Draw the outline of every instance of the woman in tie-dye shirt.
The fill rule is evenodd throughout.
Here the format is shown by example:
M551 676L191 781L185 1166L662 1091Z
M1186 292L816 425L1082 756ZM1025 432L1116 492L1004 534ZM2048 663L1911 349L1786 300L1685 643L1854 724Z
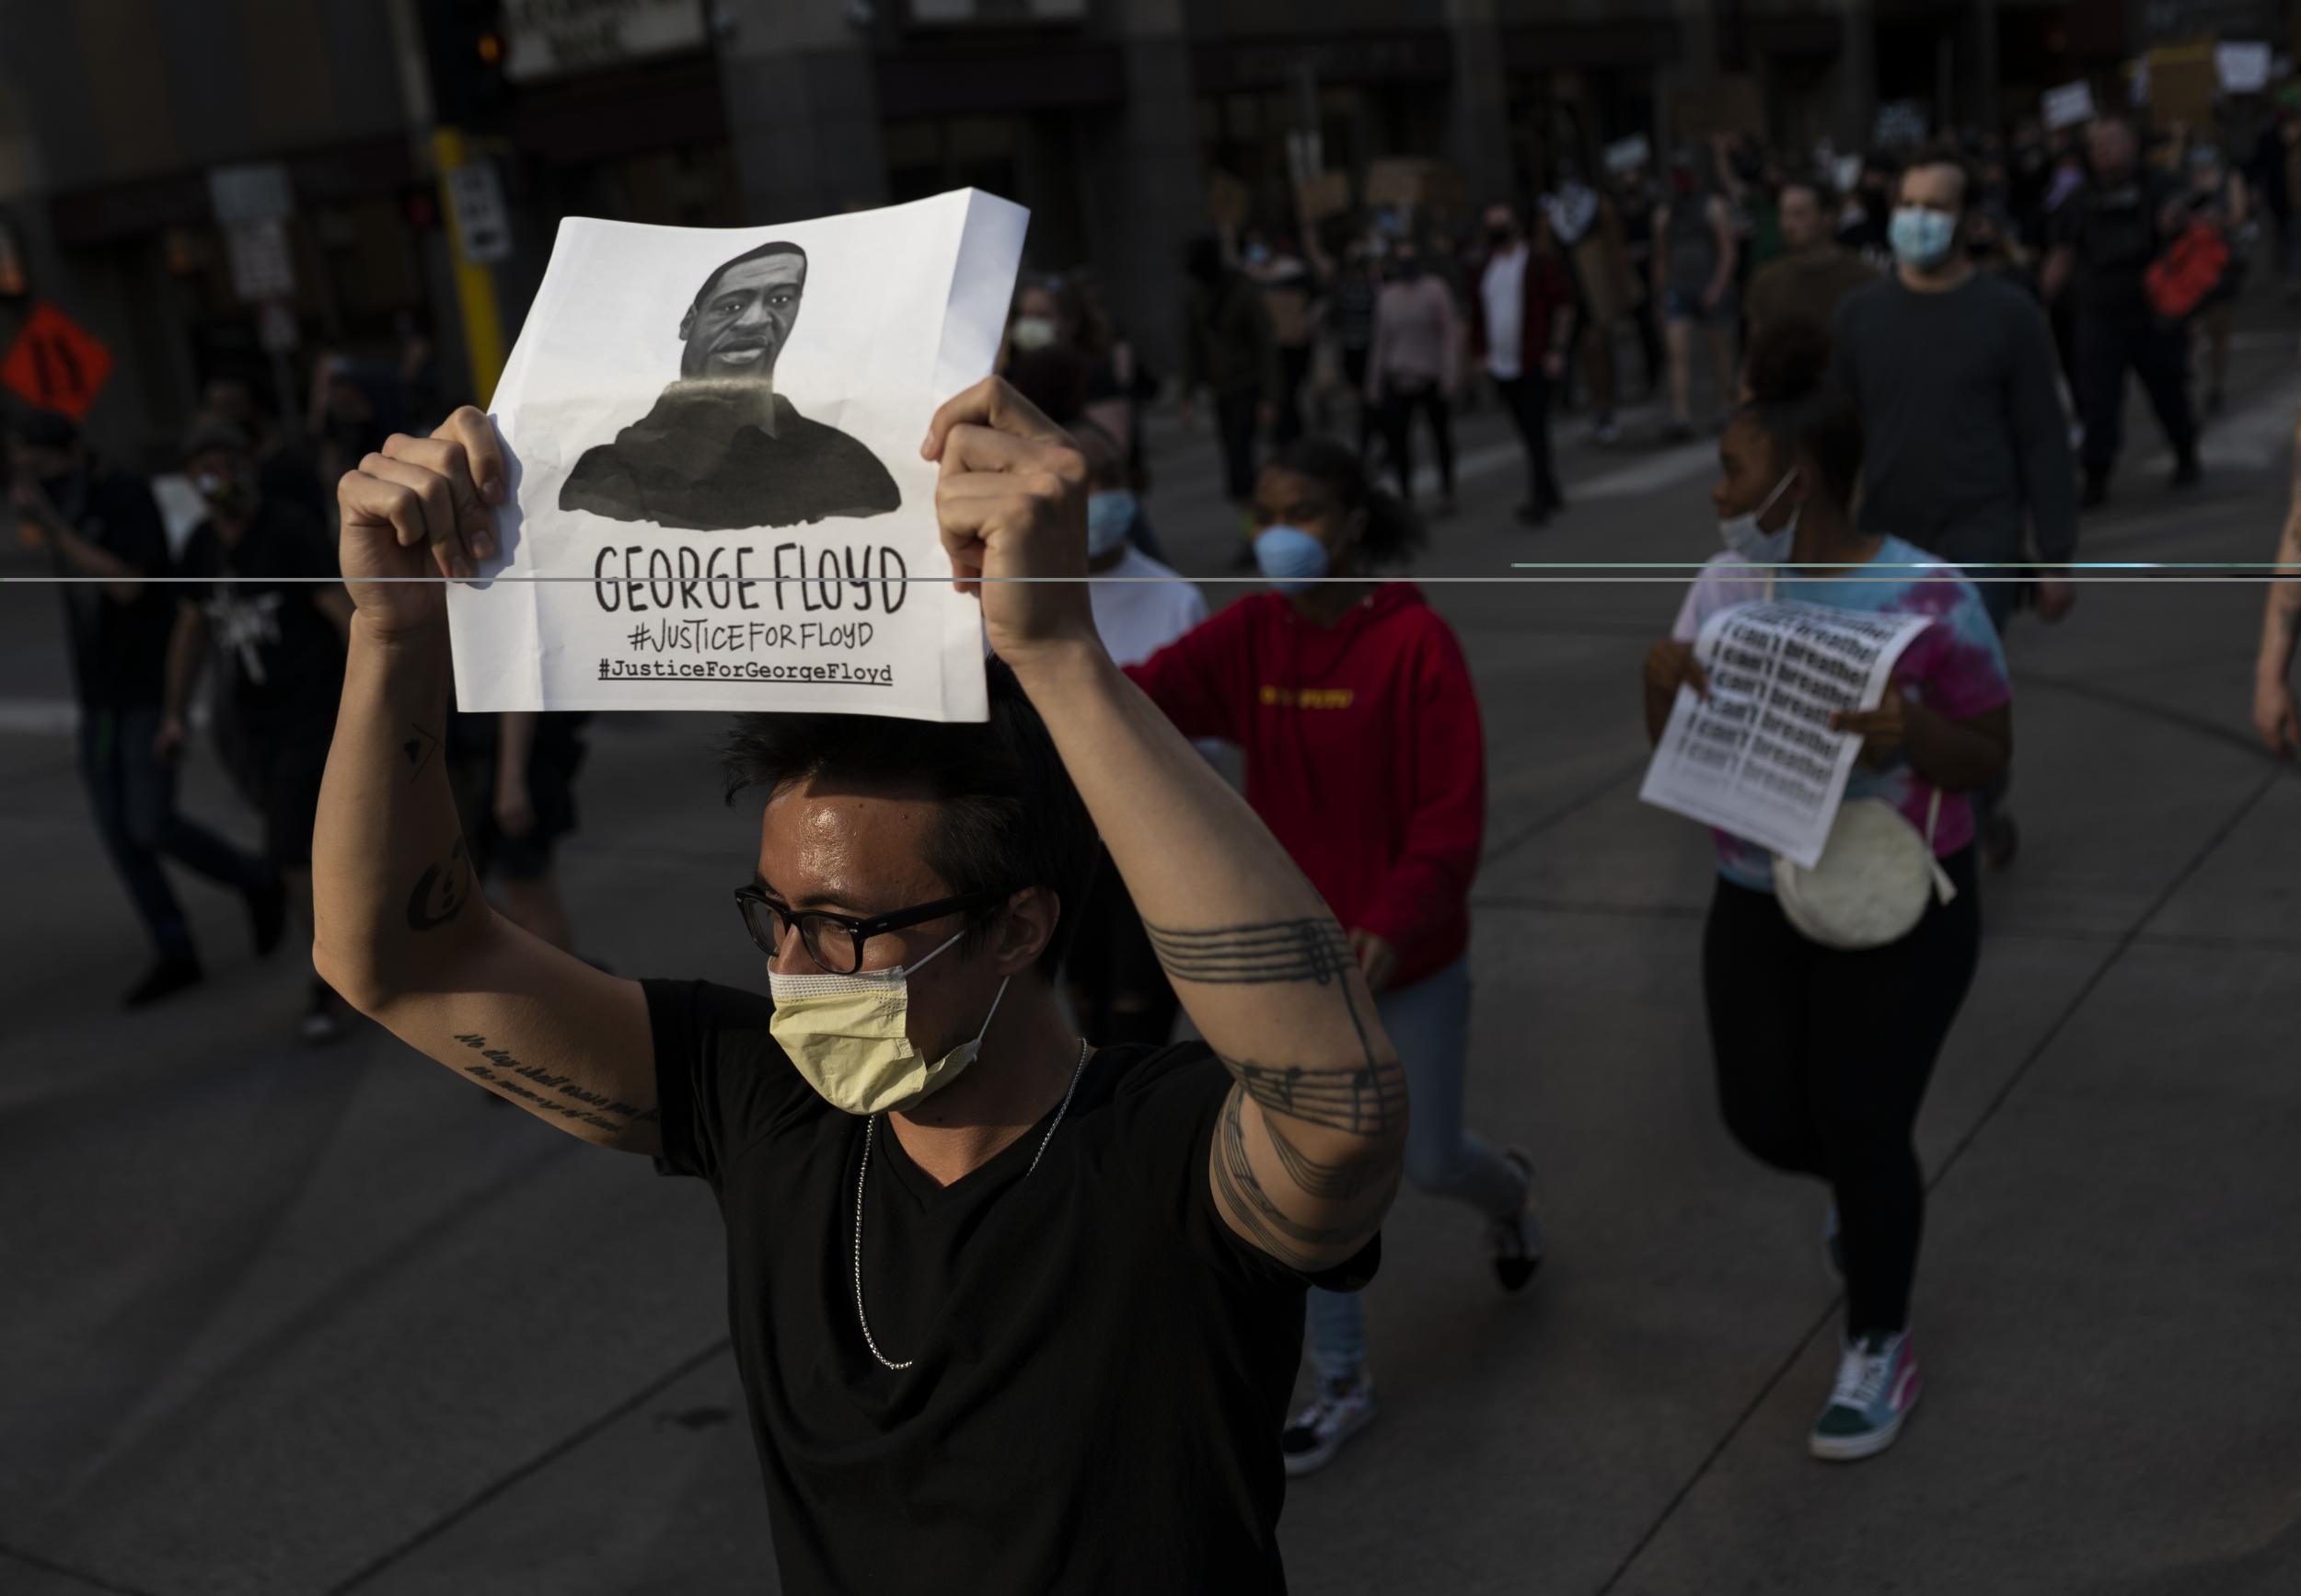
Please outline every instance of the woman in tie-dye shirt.
M1848 512L1861 462L1861 423L1850 401L1826 384L1828 341L1818 328L1792 320L1762 339L1751 356L1746 402L1720 439L1722 476L1713 496L1729 549L1703 571L1687 596L1671 637L1654 645L1645 671L1648 730L1658 738L1681 686L1708 691L1693 643L1705 621L1724 607L1765 597L1933 619L1901 656L1879 707L1835 716L1837 728L1865 740L1846 796L1885 798L1923 832L1937 792L1941 795L1933 847L1957 892L1947 905L1931 897L1918 925L1893 943L1852 953L1826 948L1794 930L1773 896L1772 854L1750 840L1717 833L1718 881L1705 935L1704 988L1720 1101L1729 1130L1765 1163L1828 1181L1833 1197L1829 1255L1846 1282L1846 1335L1836 1382L1809 1440L1815 1456L1836 1461L1869 1456L1891 1444L1921 1386L1909 1333L1909 1301L1923 1220L1924 1185L1911 1133L1936 1058L1971 984L1980 943L1970 793L1996 781L2011 751L2010 688L1997 639L1975 588L1962 574L1898 538L1859 533Z

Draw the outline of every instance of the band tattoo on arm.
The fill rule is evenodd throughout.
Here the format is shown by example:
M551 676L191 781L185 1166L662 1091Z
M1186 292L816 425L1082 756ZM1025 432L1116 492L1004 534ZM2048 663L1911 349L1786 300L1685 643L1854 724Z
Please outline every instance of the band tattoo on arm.
M659 1119L656 1108L642 1109L578 1085L570 1078L519 1060L506 1049L491 1046L482 1034L457 1034L455 1040L480 1055L480 1058L461 1066L463 1072L503 1094L530 1104L540 1114L568 1118L619 1137Z
M410 930L421 933L446 923L459 916L477 886L463 840L459 836L444 860L426 867L415 883L409 899L406 917Z
M1307 1271L1320 1267L1335 1250L1354 1250L1364 1243L1372 1227L1362 1223L1338 1226L1304 1225L1292 1219L1268 1195L1255 1174L1246 1144L1240 1093L1234 1092L1227 1098L1217 1130L1217 1142L1212 1166L1219 1197L1261 1250L1291 1267ZM1336 1176L1333 1171L1305 1160L1282 1139L1274 1121L1263 1121L1290 1177L1312 1196L1330 1201L1335 1188L1347 1195L1358 1195L1370 1184L1354 1175ZM1318 1186L1310 1185L1298 1171L1298 1162L1312 1171L1326 1171Z
M1363 1136L1381 1136L1393 1128L1406 1098L1403 1072L1397 1062L1378 1060L1350 975L1358 966L1345 932L1331 917L1317 917L1201 931L1183 931L1146 924L1145 929L1163 967L1176 982L1258 985L1309 984L1336 988L1358 1040L1360 1060L1349 1069L1316 1070L1224 1058L1244 1093L1265 1107L1311 1124Z

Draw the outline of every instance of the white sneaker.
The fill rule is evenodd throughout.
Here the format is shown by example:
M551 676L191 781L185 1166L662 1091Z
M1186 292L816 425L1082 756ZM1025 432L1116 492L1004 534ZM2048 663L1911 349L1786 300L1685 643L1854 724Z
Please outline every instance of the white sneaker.
M1489 1257L1498 1283L1504 1291L1514 1294L1523 1290L1539 1269L1544 1258L1543 1232L1535 1208L1532 1158L1523 1149L1513 1147L1504 1150L1503 1157L1519 1170L1525 1182L1526 1198L1518 1210L1490 1219L1486 1235Z
M1924 1387L1907 1331L1888 1335L1869 1335L1844 1346L1832 1394L1809 1439L1811 1455L1826 1461L1855 1461L1871 1456L1891 1447Z
M1376 1410L1371 1376L1362 1370L1357 1376L1328 1382L1319 1394L1302 1408L1282 1432L1281 1448L1285 1469L1289 1476L1307 1475L1328 1463L1346 1440L1370 1423Z

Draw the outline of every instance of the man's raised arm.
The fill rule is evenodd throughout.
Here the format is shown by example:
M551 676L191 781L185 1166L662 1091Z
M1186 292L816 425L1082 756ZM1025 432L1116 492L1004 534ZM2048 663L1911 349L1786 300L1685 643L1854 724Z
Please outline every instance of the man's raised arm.
M1405 1079L1343 931L1308 880L1245 804L1114 665L1095 636L1085 587L1084 464L1066 435L995 378L948 402L936 417L924 451L942 466L937 501L945 545L964 584L979 584L990 640L1040 711L1195 1025L1236 1080L1217 1128L1208 1174L1220 1209L1232 1231L1277 1260L1310 1272L1347 1260L1375 1232L1398 1183L1407 1112Z
M491 422L467 406L428 440L396 435L340 483L342 572L356 610L350 628L344 689L321 792L313 855L317 969L349 1001L418 1049L582 1139L633 1151L658 1152L654 1060L643 992L636 982L610 977L504 921L489 907L461 834L444 764L449 673L444 579L469 575L491 537L489 506L501 501L505 473Z

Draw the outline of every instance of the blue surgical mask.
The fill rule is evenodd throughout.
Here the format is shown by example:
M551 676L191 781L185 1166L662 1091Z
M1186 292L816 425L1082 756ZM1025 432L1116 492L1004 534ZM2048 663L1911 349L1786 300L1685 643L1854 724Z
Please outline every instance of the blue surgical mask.
M1762 529L1758 522L1780 497L1796 474L1795 470L1786 474L1755 511L1718 521L1720 538L1728 550L1739 560L1752 564L1778 563L1787 558L1792 547L1798 516L1795 507L1783 527L1770 533Z
M1087 500L1087 546L1090 558L1099 558L1117 549L1125 541L1138 514L1138 500L1132 492L1121 489L1092 492Z
M1257 567L1278 593L1288 596L1306 592L1330 571L1325 544L1307 531L1290 526L1278 525L1263 529L1254 540L1254 552Z
M1904 205L1893 211L1889 226L1889 241L1898 262L1919 271L1931 271L1948 259L1954 245L1957 218L1948 213Z

